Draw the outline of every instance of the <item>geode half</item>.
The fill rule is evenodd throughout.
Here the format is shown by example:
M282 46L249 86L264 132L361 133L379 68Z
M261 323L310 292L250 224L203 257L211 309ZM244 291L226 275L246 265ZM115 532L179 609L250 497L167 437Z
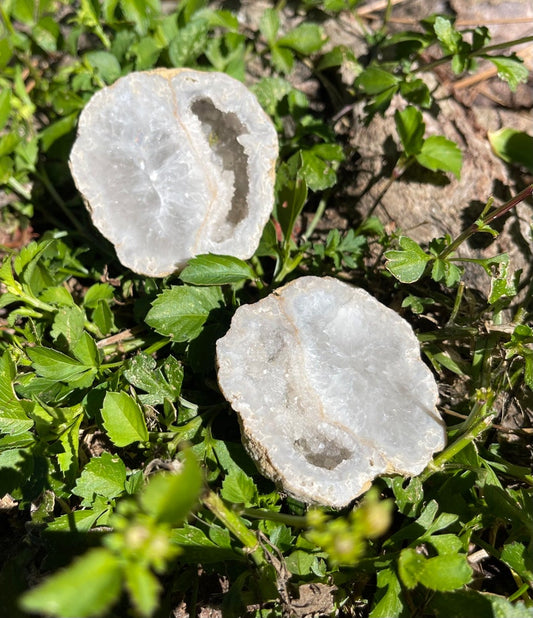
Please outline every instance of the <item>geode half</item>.
M222 73L197 71L186 69L159 69L152 71L131 73L95 94L83 110L79 120L78 135L71 152L70 165L74 180L90 211L94 225L113 243L120 261L136 273L161 277L183 267L192 256L204 253L226 254L248 260L254 253L273 207L273 192L278 143L275 128L253 94L240 82Z
M377 475L393 473L416 476L427 466L433 453L444 448L446 437L444 424L436 410L438 391L432 373L421 359L418 341L409 323L363 290L331 278L306 276L293 281L256 303L238 308L226 335L217 342L218 380L223 393L239 416L245 446L261 471L288 493L305 502L342 507L366 490Z

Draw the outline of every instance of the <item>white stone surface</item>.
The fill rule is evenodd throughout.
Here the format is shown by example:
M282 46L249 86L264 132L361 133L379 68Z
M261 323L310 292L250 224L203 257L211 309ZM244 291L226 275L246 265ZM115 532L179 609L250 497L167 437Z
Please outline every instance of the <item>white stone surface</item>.
M274 168L278 153L277 135L274 126L252 93L240 82L224 74L183 69L159 69L154 71L131 73L93 96L81 114L77 137L70 156L72 175L89 208L95 226L114 244L120 261L136 272L152 276L163 276L183 267L192 256L204 253L227 254L246 259L253 255L273 206Z
M368 488L376 475L391 473L416 476L424 469L434 453L445 446L445 427L436 410L438 390L431 372L421 359L418 341L411 327L404 319L363 290L329 277L309 277L300 278L277 290L261 301L237 309L228 332L217 344L218 380L223 393L239 416L245 445L261 471L276 482L288 493L306 502L342 508Z

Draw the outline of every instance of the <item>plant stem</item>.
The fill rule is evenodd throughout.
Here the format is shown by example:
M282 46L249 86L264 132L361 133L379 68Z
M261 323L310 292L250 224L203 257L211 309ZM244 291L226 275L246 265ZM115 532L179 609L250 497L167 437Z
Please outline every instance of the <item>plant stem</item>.
M433 473L442 469L446 463L477 438L491 423L495 415L488 411L494 396L488 395L486 401L479 401L475 403L471 413L465 422L467 428L465 432L450 445L438 455L434 459L420 476L420 480L423 482L429 478Z
M22 197L27 201L31 201L31 192L26 189L19 181L12 177L8 180L7 184L14 192L18 194Z
M324 213L327 203L329 195L329 191L328 194L324 194L324 195L320 201L315 214L313 218L302 237L302 239L305 243L313 233L315 229L322 217Z
M154 353L168 344L172 342L169 338L165 338L157 341L152 344L147 348L144 351L145 354L150 355Z
M253 518L274 521L300 528L306 528L309 524L306 516L300 516L287 514L271 511L266 509L250 508L245 508L242 512L245 516Z
M390 20L391 15L393 6L391 0L388 0L383 19L382 30L384 31L387 29L389 20Z
M223 500L213 491L210 491L203 499L203 503L228 530L243 544L245 553L250 555L257 566L263 565L266 561L264 553L254 532L247 527L243 521L237 514L227 507Z
M447 247L439 254L438 259L444 259L452 253L464 242L484 226L488 225L496 219L502 216L521 202L533 195L533 184L531 184L514 197L484 217L480 220L473 223L465 230Z
M533 36L526 36L521 38L510 41L503 42L498 44L494 44L483 48L474 52L477 55L485 53L502 49L506 49L516 45L527 43L533 41Z
M290 256L287 256L284 261L281 269L279 273L274 277L274 283L279 283L299 265L304 256L304 252L302 252L294 258L290 260Z
M260 261L257 256L253 256L251 260L255 276L255 284L259 290L263 290L265 286L262 280L264 276L264 270Z
M447 325L452 325L454 324L459 311L463 296L465 285L463 281L461 281L458 286L457 292L453 307L452 312L448 320Z
M507 49L513 46L533 41L533 36L522 37L522 38L485 47L477 50L473 50L465 56L468 58L485 55L490 51L494 51L502 49ZM427 72L432 70L436 67L446 63L452 60L455 54L449 54L439 59L420 66L412 71L412 74L416 74L422 72Z

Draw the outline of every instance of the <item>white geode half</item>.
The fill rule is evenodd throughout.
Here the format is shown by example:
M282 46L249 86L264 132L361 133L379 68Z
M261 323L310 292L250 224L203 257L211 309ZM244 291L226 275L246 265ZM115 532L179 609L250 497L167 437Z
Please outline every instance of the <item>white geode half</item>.
M434 453L445 446L445 427L436 410L438 390L431 372L421 359L418 340L408 322L363 290L329 277L323 278L309 276L297 279L256 303L238 307L227 334L217 342L218 380L223 393L239 416L245 446L262 472L280 485L286 492L303 501L342 508L367 489L376 476L383 473L420 474Z
M228 254L245 260L254 254L273 206L273 192L278 145L275 128L253 94L240 82L222 73L196 71L187 69L160 69L152 71L131 73L95 94L84 109L80 117L77 137L70 156L70 166L74 180L90 211L94 223L101 233L113 243L120 261L135 272L151 276L163 276L183 267L192 256L204 253Z

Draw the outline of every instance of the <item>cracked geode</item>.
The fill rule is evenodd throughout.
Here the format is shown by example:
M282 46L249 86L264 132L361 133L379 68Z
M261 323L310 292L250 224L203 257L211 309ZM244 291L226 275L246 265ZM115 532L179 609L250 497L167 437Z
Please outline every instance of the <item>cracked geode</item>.
M254 253L273 207L273 192L278 145L275 128L253 94L240 82L222 73L197 71L186 69L158 69L153 71L132 73L96 93L85 107L80 117L78 132L70 157L72 175L90 210L93 222L100 232L113 243L120 261L135 272L151 276L163 276L183 267L192 256L205 253L226 254L248 260Z
M394 473L408 476L419 474L430 461L433 453L443 448L446 440L445 427L436 410L438 395L437 385L429 369L420 358L419 343L411 327L404 319L363 290L329 277L323 278L308 276L293 281L256 303L238 308L226 335L217 342L218 380L223 393L239 416L245 446L262 472L281 486L288 493L306 502L342 508L367 489L376 475Z

